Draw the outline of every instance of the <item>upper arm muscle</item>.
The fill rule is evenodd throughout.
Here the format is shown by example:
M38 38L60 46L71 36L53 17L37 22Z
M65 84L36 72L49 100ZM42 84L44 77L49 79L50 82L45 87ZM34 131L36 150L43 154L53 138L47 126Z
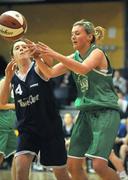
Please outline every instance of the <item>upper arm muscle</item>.
M93 51L92 52L83 62L83 66L85 64L87 68L88 66L89 71L91 71L91 70L96 68L100 68L103 63L104 59L106 59L104 54L101 50L97 49L96 49Z

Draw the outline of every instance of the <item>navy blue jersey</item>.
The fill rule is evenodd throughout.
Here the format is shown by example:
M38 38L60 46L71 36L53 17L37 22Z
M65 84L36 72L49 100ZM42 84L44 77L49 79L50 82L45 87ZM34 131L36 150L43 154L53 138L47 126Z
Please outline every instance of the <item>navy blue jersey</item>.
M59 113L56 108L55 104L55 100L53 94L50 81L46 81L41 78L35 71L35 63L31 68L28 73L25 81L20 80L19 77L15 74L12 80L12 86L14 93L15 103L16 107L17 123L17 127L20 133L21 132L31 132L35 133L40 136L46 138L51 137L58 133L62 133L62 122Z

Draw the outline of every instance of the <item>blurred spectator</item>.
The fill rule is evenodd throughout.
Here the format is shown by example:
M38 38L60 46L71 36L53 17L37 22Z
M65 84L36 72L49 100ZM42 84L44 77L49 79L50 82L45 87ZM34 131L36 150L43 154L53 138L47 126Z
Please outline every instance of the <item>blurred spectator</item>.
M121 119L127 118L128 116L128 102L125 97L123 93L122 94L121 90L118 89L117 91L118 99L119 97L118 102L120 109L120 115Z
M122 139L122 145L120 147L120 156L123 162L125 162L125 159L128 153L128 119L126 119L126 128L127 132L126 136Z
M115 140L115 143L113 147L115 154L119 157L120 157L119 153L121 145L122 145L125 137L127 133L126 125L125 120L122 120L120 123L117 136Z
M125 99L124 95L123 94L119 88L116 88L116 90L118 97L119 97L118 102L120 109L120 115L121 121L119 127L118 132L115 142L113 149L114 147L114 151L119 158L119 156L120 147L123 143L124 137L125 137L127 133L126 124L126 120L125 120L128 116L128 103Z
M63 75L56 78L52 79L53 83L53 89L55 90L53 90L55 98L56 98L58 106L61 107L66 106L64 105L69 105L75 100L76 96L76 88L75 83L71 74L71 72L67 72L67 73Z
M68 149L70 141L70 139L72 132L74 124L73 117L71 113L67 113L64 115L63 126L64 134L65 138L66 148Z
M122 76L120 71L119 70L115 70L113 77L113 82L114 86L119 88L125 95L127 91L127 83L126 79Z
M117 137L116 138L112 153L111 153L109 158L110 162L112 162L112 165L114 165L114 167L118 173L119 176L121 180L128 180L128 176L126 174L127 170L126 165L124 162L125 157L127 156L124 157L124 158L121 156L120 155L121 148L126 140L125 139L126 135L127 137L127 130L126 119L122 119L120 124ZM126 152L122 152L124 153L123 155L123 157L125 153L126 155ZM111 165L111 163L109 164Z
M64 126L63 124L64 134L65 138L70 138L71 136L71 135L73 128L74 124L73 119L73 117L71 113L66 113L64 116Z
M118 174L120 178L120 180L128 180L128 177L126 173L125 168L121 159L117 156L116 155L114 151L115 150L112 150L110 155L109 158L110 162L111 161L114 166L114 167Z

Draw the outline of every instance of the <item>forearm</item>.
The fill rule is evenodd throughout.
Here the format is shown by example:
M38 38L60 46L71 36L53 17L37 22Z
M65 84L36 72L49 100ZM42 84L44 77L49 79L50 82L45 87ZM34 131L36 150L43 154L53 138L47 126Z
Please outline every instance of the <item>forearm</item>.
M38 57L37 59L36 57L36 63L40 71L45 77L50 78L52 77L52 71L50 67L46 64L45 63L42 58Z
M0 110L10 110L8 109L14 110L15 108L15 104L13 103L8 103L6 104L0 104Z
M44 62L47 66L52 67L54 62L53 58L46 56L40 55L40 58L42 58Z
M49 78L53 78L61 75L65 73L66 71L67 73L67 69L63 64L59 63L56 65L52 67L49 67L43 60L43 59L38 57L37 59L36 57L36 62L38 67L41 72L45 77L51 79Z
M8 99L10 94L10 90L11 84L9 79L5 77L4 82L1 88L0 93L0 102L1 104L5 104L8 103Z
M88 66L85 65L87 64L83 64L78 62L71 58L67 58L67 57L56 52L54 56L54 58L58 60L58 61L62 63L70 70L76 73L81 74L85 74L89 72L90 70Z

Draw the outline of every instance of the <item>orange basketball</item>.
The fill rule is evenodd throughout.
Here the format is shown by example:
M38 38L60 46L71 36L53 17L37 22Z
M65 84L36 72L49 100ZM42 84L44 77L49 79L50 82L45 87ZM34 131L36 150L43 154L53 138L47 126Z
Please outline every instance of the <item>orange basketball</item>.
M0 15L0 36L7 40L11 40L12 41L16 40L20 38L26 33L27 29L27 22L24 16L20 13L16 11L14 11L10 10L12 11L7 11Z

